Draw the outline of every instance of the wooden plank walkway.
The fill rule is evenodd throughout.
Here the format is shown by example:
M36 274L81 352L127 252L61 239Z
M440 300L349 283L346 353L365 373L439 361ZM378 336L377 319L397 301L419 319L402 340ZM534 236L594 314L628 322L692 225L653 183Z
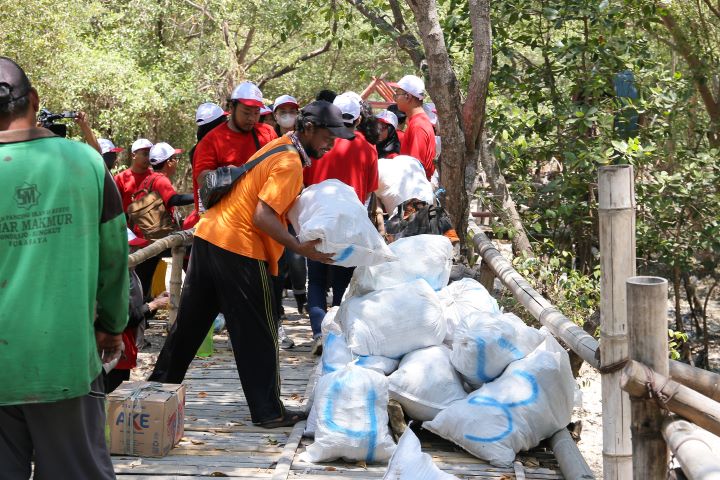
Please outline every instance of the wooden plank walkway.
M267 430L252 426L227 336L215 335L215 353L211 358L194 360L186 377L187 393L185 415L185 434L181 442L165 458L143 458L123 456L112 456L118 480L181 480L226 477L232 478L285 480L290 479L312 480L382 478L387 466L342 463L316 464L303 463L297 457L312 440L301 439L304 422L292 428ZM538 479L549 480L562 478L553 454L541 448L519 456L514 468L495 468L479 460L429 432L421 431L419 435L424 452L431 454L438 467L463 479ZM285 329L296 342L296 347L288 351L280 351L283 402L291 406L298 406L306 403L314 385L313 373L318 359L310 354L311 336L307 317L301 318L288 302L285 307L290 319L285 322Z

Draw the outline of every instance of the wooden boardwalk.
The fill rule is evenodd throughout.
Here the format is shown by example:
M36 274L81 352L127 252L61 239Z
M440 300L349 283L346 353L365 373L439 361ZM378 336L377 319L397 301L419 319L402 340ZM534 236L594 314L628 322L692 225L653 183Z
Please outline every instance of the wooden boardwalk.
M207 359L195 358L186 377L187 393L185 415L185 435L181 442L165 458L146 458L114 456L113 461L119 480L134 480L205 479L223 477L253 479L266 478L276 480L295 479L312 480L382 478L386 466L368 466L338 462L326 464L310 464L301 462L297 457L312 440L301 438L304 422L292 428L267 430L252 426L227 337L215 336L215 355ZM562 479L553 455L541 448L519 456L514 468L495 468L479 460L428 432L419 432L423 451L430 454L439 467L463 479ZM305 404L311 394L317 357L310 355L310 330L307 318L301 319L289 305L285 306L291 319L285 322L286 330L296 342L296 348L280 352L283 401L288 405L298 406Z

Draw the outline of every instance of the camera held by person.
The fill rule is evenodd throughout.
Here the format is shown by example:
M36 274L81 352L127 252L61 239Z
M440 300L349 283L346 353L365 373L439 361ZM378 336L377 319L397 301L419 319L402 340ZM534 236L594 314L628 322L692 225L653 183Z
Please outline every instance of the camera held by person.
M77 112L73 111L64 111L60 113L51 113L48 109L42 108L38 116L38 124L42 127L50 130L57 135L61 137L67 137L67 126L63 123L56 123L56 120L69 119L75 119L77 116Z

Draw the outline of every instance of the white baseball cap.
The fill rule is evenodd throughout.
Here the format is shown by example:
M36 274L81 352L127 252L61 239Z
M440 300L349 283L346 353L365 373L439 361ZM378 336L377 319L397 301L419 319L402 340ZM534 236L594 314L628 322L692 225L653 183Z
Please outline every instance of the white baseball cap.
M199 126L207 124L227 114L220 106L214 103L208 102L202 104L197 108L196 113L196 124Z
M112 152L116 153L124 151L124 149L120 147L116 147L113 142L108 139L100 138L98 142L101 148L101 154Z
M134 153L139 150L152 148L153 144L152 142L151 142L147 139L143 138L139 138L134 142L133 143L131 147L131 152Z
M360 94L357 93L353 91L347 91L343 93L340 95L349 96L355 99L359 103L361 103L363 100Z
M291 105L299 109L299 104L296 98L292 96L288 95L282 95L275 99L273 106L273 112L278 108L283 105Z
M270 114L273 110L269 107L265 105L263 105L260 109L260 115L262 116Z
M357 98L351 95L341 94L334 99L333 104L338 107L341 111L345 120L355 121L361 115L361 105Z
M424 103L422 107L423 107L423 109L427 115L432 125L435 126L437 123L438 117L436 112L437 112L436 108L434 103Z
M396 129L398 125L398 120L396 115L392 112L388 110L382 110L375 116L378 120L386 124L391 125Z
M253 107L260 107L264 106L262 93L255 83L247 81L236 86L231 95L230 99L235 100L245 105Z
M178 154L183 152L183 150L174 148L166 142L161 142L154 145L150 150L149 156L151 165L156 165L164 162L171 158L173 155Z
M421 100L425 97L425 86L424 81L420 78L414 75L406 75L399 80L396 85L403 90L415 97Z

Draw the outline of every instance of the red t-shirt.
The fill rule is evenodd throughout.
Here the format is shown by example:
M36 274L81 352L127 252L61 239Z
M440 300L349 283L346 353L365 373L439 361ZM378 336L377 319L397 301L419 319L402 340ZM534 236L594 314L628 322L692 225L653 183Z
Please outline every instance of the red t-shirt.
M195 208L198 209L198 187L197 178L200 173L207 170L214 170L220 167L229 165L238 166L243 165L258 149L251 133L231 131L227 123L223 123L209 132L196 146L193 159L193 191L195 202ZM278 137L270 125L257 123L254 128L260 147L261 147Z
M409 155L418 159L422 163L426 173L427 178L429 181L435 170L433 161L436 155L435 135L433 127L427 115L423 112L414 115L408 119L407 126L404 137L401 141L400 155Z
M132 195L137 192L144 179L153 174L153 170L149 169L143 173L135 173L129 168L116 175L114 179L120 193L122 200L123 211L126 212L128 206L132 201Z
M367 200L368 196L378 188L378 158L377 151L373 145L369 143L361 132L355 131L355 140L336 139L333 148L321 158L313 161L312 165L303 171L304 182L306 186L318 183L328 179L337 179L354 188L362 204Z

